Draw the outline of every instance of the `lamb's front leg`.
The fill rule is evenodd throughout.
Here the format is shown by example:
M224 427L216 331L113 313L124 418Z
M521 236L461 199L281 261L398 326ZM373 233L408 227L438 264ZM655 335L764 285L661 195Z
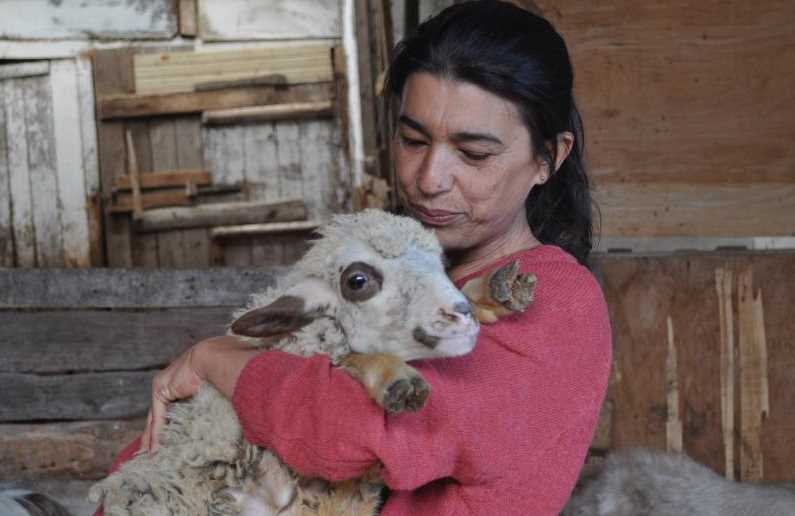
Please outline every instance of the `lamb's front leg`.
M533 273L519 273L519 261L513 261L493 271L468 281L461 289L473 305L475 316L482 323L494 323L501 317L507 316L517 312L523 312L532 301L537 279Z
M389 413L397 413L405 411L416 411L424 406L430 391L430 386L422 377L418 371L393 354L366 354L352 353L340 359L339 363L348 373L362 384L371 398Z

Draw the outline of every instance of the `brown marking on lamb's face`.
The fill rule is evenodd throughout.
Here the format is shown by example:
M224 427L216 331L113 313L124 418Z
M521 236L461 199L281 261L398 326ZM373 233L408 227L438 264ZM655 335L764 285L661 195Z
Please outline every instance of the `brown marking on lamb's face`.
M412 333L413 338L419 343L432 349L436 347L441 339L440 337L433 336L428 334L425 330L418 326L416 326Z

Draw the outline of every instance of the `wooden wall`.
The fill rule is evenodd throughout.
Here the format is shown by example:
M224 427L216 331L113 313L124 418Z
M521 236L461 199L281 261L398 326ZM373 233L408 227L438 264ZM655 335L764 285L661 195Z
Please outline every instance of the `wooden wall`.
M566 39L575 64L576 90L586 127L586 150L603 215L603 234L609 236L785 236L795 234L795 150L791 144L795 131L792 106L795 101L795 10L790 0L703 2L639 2L620 0L597 3L537 0L538 5Z

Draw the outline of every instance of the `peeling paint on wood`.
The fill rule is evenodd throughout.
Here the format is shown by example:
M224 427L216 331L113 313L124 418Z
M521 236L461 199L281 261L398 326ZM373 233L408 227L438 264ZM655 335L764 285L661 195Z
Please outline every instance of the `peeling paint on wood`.
M71 0L0 0L0 38L16 40L113 39L168 39L176 35L178 22L174 0L125 0L110 2L103 0L86 0L79 2Z

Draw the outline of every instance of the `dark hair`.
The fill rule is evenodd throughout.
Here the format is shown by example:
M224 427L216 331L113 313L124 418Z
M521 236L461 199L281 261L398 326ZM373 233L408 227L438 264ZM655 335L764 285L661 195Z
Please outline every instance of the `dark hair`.
M417 29L398 44L387 75L386 95L393 112L398 105L408 77L414 72L425 72L473 84L513 103L518 107L530 134L534 154L540 155L553 172L556 160L557 136L564 131L574 134L573 148L558 170L551 174L547 182L532 189L525 202L527 220L535 236L542 242L560 246L584 264L592 247L592 203L588 179L582 160L584 137L581 119L572 95L573 72L565 42L547 20L506 2L494 1L475 1L453 5L419 25Z

